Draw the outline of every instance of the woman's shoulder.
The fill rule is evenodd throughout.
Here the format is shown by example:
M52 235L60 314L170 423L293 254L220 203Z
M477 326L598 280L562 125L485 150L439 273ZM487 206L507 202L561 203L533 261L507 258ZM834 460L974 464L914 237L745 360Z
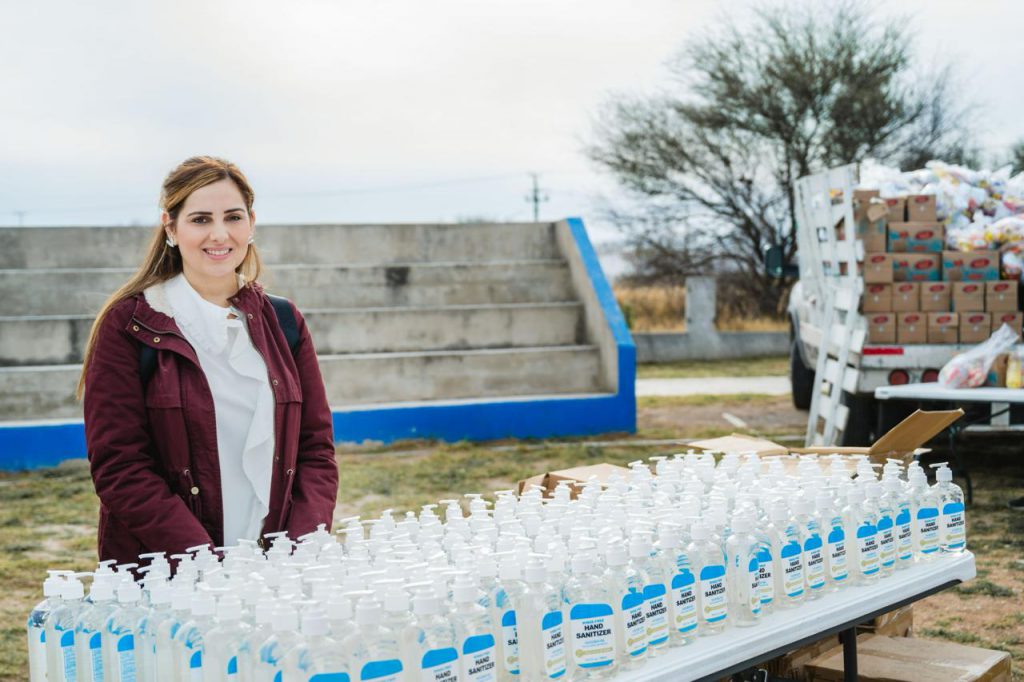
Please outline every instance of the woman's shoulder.
M137 294L120 299L109 306L103 322L104 326L111 326L124 327L130 320L134 314L139 302L142 298L142 294Z

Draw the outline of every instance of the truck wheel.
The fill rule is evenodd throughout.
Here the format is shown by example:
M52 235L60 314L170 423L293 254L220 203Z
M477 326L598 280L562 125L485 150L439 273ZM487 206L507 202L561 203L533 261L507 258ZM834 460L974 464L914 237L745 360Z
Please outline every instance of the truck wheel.
M876 427L877 417L875 400L873 396L869 395L851 394L844 391L840 402L849 409L846 428L842 433L841 446L869 446L874 442L873 431Z
M811 404L814 385L815 372L813 368L806 367L797 345L798 341L794 338L791 342L790 357L790 375L793 405L797 410L808 410Z

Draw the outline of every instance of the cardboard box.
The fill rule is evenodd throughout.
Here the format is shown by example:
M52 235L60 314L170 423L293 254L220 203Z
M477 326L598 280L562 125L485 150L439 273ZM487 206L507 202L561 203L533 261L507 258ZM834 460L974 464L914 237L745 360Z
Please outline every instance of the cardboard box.
M992 332L998 330L1003 324L1007 324L1017 335L1019 341L1021 340L1022 332L1022 324L1024 324L1024 313L1018 312L1013 313L1003 312L990 313L992 314Z
M927 342L931 344L954 344L959 342L959 313L943 312L938 313L927 313L928 323Z
M1009 353L1000 353L995 359L987 374L986 380L983 386L994 387L1006 387L1006 379Z
M942 252L942 269L943 279L947 281L989 281L1000 280L1000 259L998 251L980 251L964 252L947 250Z
M985 307L985 290L984 283L956 281L958 282L952 282L952 311L959 312L984 311Z
M919 449L932 438L940 433L964 414L962 409L944 411L927 411L917 410L885 434L869 447L831 446L817 446L802 448L791 448L791 452L799 454L829 454L866 455L874 462L884 463L886 458L899 458L927 451Z
M770 679L781 678L788 680L806 680L805 666L813 660L830 651L839 643L838 635L832 635L800 647L777 658L768 661L763 667L770 673Z
M888 214L887 219L889 223L906 221L906 196L889 197L882 200L886 206Z
M991 312L1018 312L1018 282L1014 280L1001 280L985 282L985 310Z
M943 225L939 223L917 223L904 222L900 223L888 223L888 250L892 252L918 252L941 253L945 244L945 234Z
M903 345L927 343L928 321L927 314L919 311L912 312L902 312L897 314L897 343Z
M897 282L906 281L941 281L941 256L936 253L890 253L893 263L893 280Z
M884 313L874 313L866 316L868 325L868 342L872 344L892 344L896 343L896 314L891 312Z
M887 210L884 205L877 203L871 203L867 209L864 215L857 220L857 235L863 242L865 252L885 252L887 248Z
M864 632L857 637L857 678L862 682L920 682L924 681L1011 682L1011 659L1009 653L958 644L951 642L899 637L890 637ZM840 682L844 679L842 646L838 646L806 664L805 673L811 682Z
M865 284L878 283L890 283L894 281L894 271L892 258L890 254L880 253L866 253L863 265L863 277Z
M604 486L616 473L624 478L629 474L628 468L605 463L585 466L550 472L525 479L519 482L518 487L519 494L525 492L532 485L537 485L541 487L545 497L550 497L560 482L565 481L571 485L571 495L574 499L582 489L582 484L594 478Z
M936 199L935 195L919 195L908 195L906 198L906 214L908 222L934 222L938 221Z
M900 282L892 285L892 305L891 310L895 312L907 312L920 310L920 294L921 284L916 282Z
M965 312L960 315L960 343L967 344L978 344L988 339L991 334L991 314L982 312Z
M892 637L911 637L913 632L913 604L909 604L892 611L888 612L877 617L870 622L856 626L859 632L865 632Z
M893 285L889 284L866 284L862 302L862 311L866 313L869 312L888 312L893 310L893 300L892 291Z
M853 194L852 201L854 217L856 219L860 216L865 215L869 206L872 204L874 199L880 199L880 191L877 189L854 189Z
M948 282L928 282L921 284L921 310L925 312L946 312L950 310L951 302L951 295L952 283Z
M687 445L693 448L711 452L734 453L756 453L763 456L780 455L785 455L789 453L789 448L767 440L743 434L733 434L727 436L691 442Z

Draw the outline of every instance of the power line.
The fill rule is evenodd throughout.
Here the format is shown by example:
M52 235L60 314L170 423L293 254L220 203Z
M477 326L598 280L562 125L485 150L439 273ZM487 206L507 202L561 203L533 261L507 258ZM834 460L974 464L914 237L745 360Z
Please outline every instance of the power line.
M537 173L530 173L532 180L532 187L531 192L524 198L528 203L532 203L533 207L533 222L539 222L539 213L540 203L549 201L548 195L541 192L539 185L539 177Z

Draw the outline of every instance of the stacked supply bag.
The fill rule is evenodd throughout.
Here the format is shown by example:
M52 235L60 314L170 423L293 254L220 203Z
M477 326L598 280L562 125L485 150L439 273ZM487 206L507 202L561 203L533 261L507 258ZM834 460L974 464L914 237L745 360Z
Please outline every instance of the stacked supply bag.
M468 515L456 500L447 501L443 520L429 504L421 512L342 521L335 537L321 528L295 542L278 533L265 553L253 541L215 550L200 546L170 558L177 570L160 553L140 558L148 565L99 566L87 597L79 574L52 570L43 587L45 598L28 616L31 680L190 681L194 680L491 682L588 679L643 666L648 659L735 627L755 628L776 611L827 612L832 592L899 578L912 565L966 550L963 496L942 465L932 487L915 461L903 475L900 461L890 460L879 479L867 458L820 457L776 458L691 453L655 459L654 469L636 461L626 476L615 475L605 487L591 479L574 498L566 481L546 500L536 485L519 496L510 490L496 493L493 510L480 495L469 495Z

